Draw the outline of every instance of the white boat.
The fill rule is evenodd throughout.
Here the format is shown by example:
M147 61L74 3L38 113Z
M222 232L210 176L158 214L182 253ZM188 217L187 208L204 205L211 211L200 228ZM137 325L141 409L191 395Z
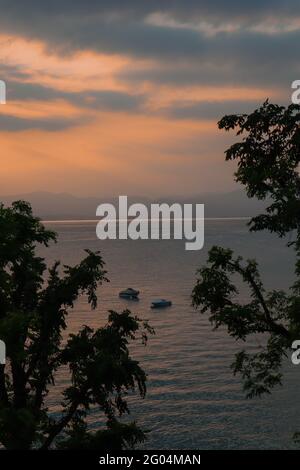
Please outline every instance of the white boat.
M127 289L122 291L119 293L119 297L129 299L136 300L138 299L139 291L131 288L127 288Z
M152 301L151 308L161 308L168 307L172 305L172 302L165 299L159 299Z

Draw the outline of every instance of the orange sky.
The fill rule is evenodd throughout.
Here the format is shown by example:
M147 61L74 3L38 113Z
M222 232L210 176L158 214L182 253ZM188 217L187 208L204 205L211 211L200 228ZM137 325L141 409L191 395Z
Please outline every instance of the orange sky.
M233 189L232 166L224 163L224 151L231 141L230 137L222 134L216 127L217 116L201 114L201 106L214 105L217 110L227 103L232 112L238 112L233 103L260 103L267 97L275 100L283 96L279 87L236 84L160 83L147 78L147 73L164 66L157 59L83 49L66 55L50 49L44 40L31 39L13 34L1 34L0 39L0 63L3 67L7 89L7 105L0 105L0 135L2 159L1 172L1 195L17 194L41 190L57 192L64 191L80 195L113 195L120 194L154 196L181 194L189 195L208 191ZM140 80L129 80L126 75L144 73ZM200 115L194 112L195 106L199 107ZM190 67L182 61L181 68Z

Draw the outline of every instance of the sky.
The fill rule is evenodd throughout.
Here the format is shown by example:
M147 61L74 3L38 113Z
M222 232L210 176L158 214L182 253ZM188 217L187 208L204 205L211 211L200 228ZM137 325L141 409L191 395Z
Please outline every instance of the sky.
M7 103L0 106L0 143L1 147L0 194L5 195L39 191L66 192L81 196L113 196L121 194L155 197L177 195L189 196L206 192L230 191L236 189L233 179L234 165L224 161L224 151L235 138L217 129L217 121L225 114L251 112L267 98L272 102L290 104L291 82L299 78L300 2L272 0L244 2L233 0L170 0L164 1L150 0L80 0L25 1L0 0L0 78L7 84Z

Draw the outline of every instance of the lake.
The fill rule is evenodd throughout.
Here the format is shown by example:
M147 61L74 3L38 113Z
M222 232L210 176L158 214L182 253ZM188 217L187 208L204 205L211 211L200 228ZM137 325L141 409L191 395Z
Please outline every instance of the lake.
M131 398L132 418L150 432L143 448L164 449L254 449L293 448L292 434L300 429L300 412L297 406L300 368L291 364L289 359L285 366L284 385L274 390L273 395L258 399L247 400L243 393L240 378L232 376L230 365L240 346L223 330L213 331L206 315L202 315L191 307L191 294L196 278L195 271L206 261L208 249L215 244L234 249L236 253L249 258L256 258L260 264L266 288L288 289L294 279L293 250L286 247L286 242L266 233L249 234L245 220L205 220L205 240L204 249L200 251L184 251L184 241L175 240L165 241L97 240L95 231L96 221L48 222L46 226L58 232L59 242L48 249L40 249L39 253L50 263L57 259L71 265L76 263L84 256L83 249L102 250L110 283L99 288L99 303L96 311L91 311L85 298L81 299L70 314L68 321L68 332L76 332L84 324L94 327L102 326L106 322L108 309L120 310L129 308L140 317L148 319L156 332L146 347L133 345L133 354L140 359L148 375L148 393L144 400L135 397ZM61 398L58 393L67 385L67 379L62 371L58 374L56 390L51 393L49 401L50 410L56 412ZM134 302L123 300L118 297L119 290L132 286L140 291L140 301ZM162 310L150 310L151 299L162 298L172 299L172 307ZM96 429L101 425L101 416L93 412L89 418L90 426ZM240 297L246 299L249 293L240 285ZM261 340L256 337L248 347L255 348Z

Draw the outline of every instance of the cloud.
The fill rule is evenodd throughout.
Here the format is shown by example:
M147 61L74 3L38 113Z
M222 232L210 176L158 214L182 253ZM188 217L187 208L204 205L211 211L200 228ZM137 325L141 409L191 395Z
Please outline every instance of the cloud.
M123 92L111 91L92 91L88 92L68 94L69 100L74 104L80 105L84 107L96 109L100 111L104 110L113 111L132 111L136 112L142 109L142 105L144 104L145 100L145 96L139 95L134 95L127 93Z
M22 101L36 100L45 101L64 98L68 97L68 94L60 91L53 88L47 87L34 83L18 81L9 80L7 83L7 91L8 101L13 100L24 100Z
M1 77L10 80L23 80L28 79L29 76L27 72L22 71L20 67L15 65L11 65L0 63L0 73Z
M197 192L200 186L206 189L231 187L232 169L223 162L223 151L229 143L229 135L218 132L216 122L223 114L251 111L268 96L273 100L290 93L290 83L300 76L297 46L300 39L300 14L298 1L256 0L250 2L215 0L135 0L131 1L117 0L65 0L46 2L28 0L23 2L0 0L0 78L7 81L8 104L1 109L0 130L7 157L1 182L10 190L15 185L32 190L40 188L98 193L99 185L107 192L167 194L176 187L179 192ZM19 140L14 133L25 130Z
M300 39L300 18L298 1L292 0L284 2L277 0L242 2L235 0L225 2L220 0L208 1L188 0L184 2L178 0L158 1L93 1L88 2L64 0L51 2L51 6L47 3L34 0L23 2L0 0L1 15L0 20L1 32L44 41L49 54L74 54L78 51L89 50L112 55L117 54L133 57L139 60L153 60L152 69L148 67L144 69L126 68L118 73L118 77L132 83L143 80L162 83L193 84L245 83L283 85L287 86L300 72L296 47ZM119 96L125 107L130 105L134 99ZM102 97L102 104L107 103L108 97ZM210 27L213 33L209 35Z
M61 118L41 119L37 119L23 118L16 116L5 115L1 114L0 117L0 132L17 132L29 130L41 130L45 131L52 132L62 131L75 126L81 125L86 122L86 119L72 118Z
M247 19L248 22L255 19L259 16L267 16L274 15L274 11L286 16L292 16L298 13L298 4L297 0L287 0L283 2L280 0L254 0L251 2L242 2L238 0L200 0L154 0L127 0L129 1L119 0L89 0L89 2L82 2L82 0L52 0L51 4L37 0L26 0L26 2L19 2L15 0L0 0L1 10L7 18L14 18L18 21L34 21L41 16L45 16L49 19L65 16L84 18L90 16L100 15L109 18L114 17L130 19L137 19L142 18L154 12L159 12L168 13L178 19L185 20L188 18L192 18L196 19L204 16L215 19L213 21L224 21L224 19Z
M79 92L66 92L53 88L31 83L10 81L8 84L8 99L29 101L30 100L39 100L44 101L62 99L80 107L103 110L113 110L117 111L128 110L126 111L136 110L141 106L144 101L144 97L140 95L134 95L123 92L105 90L103 91L94 90Z
M137 86L143 83L150 83L156 85L165 85L174 87L199 86L205 86L210 85L216 87L216 92L218 87L228 86L267 87L271 90L273 88L284 87L289 89L290 85L294 78L300 76L300 64L296 61L288 67L279 65L278 61L271 64L266 62L260 63L243 63L243 58L239 62L239 57L237 56L227 60L194 61L190 63L184 60L173 61L172 63L158 63L154 64L150 67L139 67L123 70L116 75L118 79L129 86Z
M224 115L250 113L255 110L258 106L262 104L262 101L256 100L243 101L239 100L229 100L224 102L217 101L213 102L211 101L196 103L173 103L173 105L163 111L165 115L174 119L180 119L199 120L210 119L216 122L221 119Z

